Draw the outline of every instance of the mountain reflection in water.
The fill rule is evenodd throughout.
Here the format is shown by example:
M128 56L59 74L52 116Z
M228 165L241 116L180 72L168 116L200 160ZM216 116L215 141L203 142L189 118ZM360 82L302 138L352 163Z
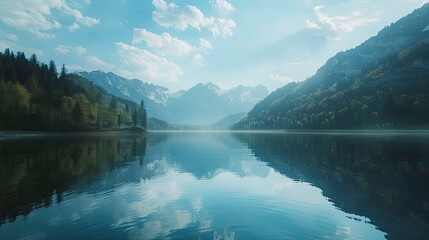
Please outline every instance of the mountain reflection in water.
M355 135L326 135L296 134L288 135L270 134L238 134L236 138L247 144L254 154L271 167L294 180L308 182L322 190L324 196L328 197L335 206L346 212L366 217L383 231L387 233L389 239L424 239L429 233L429 192L427 188L429 184L429 135L397 135L393 134Z
M423 239L429 234L429 195L425 188L429 182L429 135L362 135L234 133L152 133L142 137L49 138L0 142L0 235L2 239L39 238L55 239L62 238L163 239L332 239Z

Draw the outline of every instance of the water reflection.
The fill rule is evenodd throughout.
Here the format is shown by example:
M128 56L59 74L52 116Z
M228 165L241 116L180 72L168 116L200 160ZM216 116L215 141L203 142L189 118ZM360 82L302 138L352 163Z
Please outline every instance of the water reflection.
M418 239L426 236L428 227L428 195L424 187L428 183L428 140L423 137L418 138L385 136L381 137L356 136L248 134L208 133L150 134L146 137L115 137L48 139L0 142L0 235L6 239L31 238L59 239L66 233L73 233L73 238L91 239L99 237L126 239L344 239L384 239L386 234L389 239L411 238Z
M0 143L0 222L13 221L20 215L28 215L32 210L42 207L48 207L55 203L61 203L65 194L79 193L83 188L71 188L75 186L87 186L100 179L100 175L122 166L126 163L137 159L141 160L146 150L146 138L127 138L107 137L105 138L76 138L54 139L50 138L21 141L9 141ZM127 177L121 181L109 178L99 190L108 189L129 180Z
M429 136L425 135L336 135L307 135L294 134L290 135L266 134L236 134L235 137L249 146L257 157L281 173L295 180L307 182L323 190L323 195L328 197L337 207L346 212L367 217L383 231L387 233L389 239L424 239L429 233L429 193L427 189L429 182Z

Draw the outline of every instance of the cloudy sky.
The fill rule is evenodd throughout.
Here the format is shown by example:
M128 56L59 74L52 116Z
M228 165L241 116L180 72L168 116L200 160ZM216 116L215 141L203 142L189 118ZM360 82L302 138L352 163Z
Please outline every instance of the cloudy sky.
M28 57L34 52L43 63L53 59L59 66L64 63L70 71L88 71L97 70L110 71L128 78L133 78L168 87L173 90L187 89L199 82L212 82L223 88L229 88L240 84L248 86L263 84L271 91L291 81L301 81L310 76L329 58L337 52L353 48L375 34L385 26L427 3L429 0L266 0L262 1L252 0L0 0L0 49L10 48L15 51L24 51Z

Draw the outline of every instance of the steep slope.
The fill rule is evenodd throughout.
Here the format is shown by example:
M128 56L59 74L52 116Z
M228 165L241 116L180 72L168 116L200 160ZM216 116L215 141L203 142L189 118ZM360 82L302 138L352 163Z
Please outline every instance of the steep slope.
M165 130L169 128L170 127L168 123L164 121L154 118L148 118L147 123L147 129L150 130Z
M166 105L171 93L168 88L144 82L140 80L132 79L127 79L109 72L107 73L100 71L93 71L91 72L79 72L77 74L89 80L95 84L101 87L111 94L121 98L133 101L139 104L143 100L147 110L150 115L161 119L166 119L168 115L166 115L167 110Z
M248 114L246 113L235 113L237 114L232 114L227 116L219 121L212 126L216 128L226 129L230 128L233 124L237 122L243 118Z
M248 87L240 86L227 90L223 90L212 83L198 84L187 91L183 90L175 93L164 87L147 83L140 80L132 80L121 77L111 73L107 73L100 71L94 71L92 72L80 72L79 75L91 81L96 85L101 87L113 95L139 103L143 100L149 116L157 118L174 124L197 125L212 125L227 115L249 111L257 102L261 100L269 94L265 87L261 85L254 87Z
M379 32L377 36L371 38L356 48L340 53L328 60L324 66L320 68L314 76L302 82L289 84L277 90L255 106L249 113L247 117L234 125L233 129L278 129L291 128L318 129L378 127L429 127L429 41L429 32L427 28L429 21L429 3L409 15Z

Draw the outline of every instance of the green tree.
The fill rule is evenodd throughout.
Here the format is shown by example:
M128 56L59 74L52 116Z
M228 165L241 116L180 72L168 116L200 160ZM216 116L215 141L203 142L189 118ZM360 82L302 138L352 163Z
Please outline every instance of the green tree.
M110 103L109 108L109 109L114 110L118 109L117 108L117 99L114 97L113 97Z
M132 118L134 126L135 128L137 126L138 114L136 110L133 115L133 120Z
M111 101L109 106L110 114L111 114L110 121L112 125L112 126L116 126L117 122L117 101L116 97L113 97Z
M6 83L1 79L0 80L0 114L0 118L4 117L6 111L7 95Z
M82 125L83 119L83 113L82 108L79 102L76 102L76 103L72 111L72 115L73 121L76 127L80 127Z
M60 78L61 80L62 78L62 80L66 78L67 74L67 71L64 64L63 64L61 69Z
M146 128L147 124L147 113L145 109L142 109L142 114L141 118L142 118L141 122L141 126L142 128Z
M43 92L38 82L34 76L31 76L30 78L25 85L28 90L31 94L31 103L42 103L43 101Z
M117 119L118 127L120 127L121 126L123 121L122 119L122 115L120 112L118 115L118 121Z
M26 88L22 85L18 83L14 83L16 84L13 84L13 92L11 93L13 100L14 101L16 105L16 109L19 111L23 111L21 112L26 113L29 108L30 94Z
M49 64L49 71L52 76L52 78L57 78L58 76L58 74L55 62L51 60Z
M144 100L142 99L140 103L141 110L140 112L141 122L140 120L140 125L142 128L146 128L147 124L147 112L145 108Z
M74 106L76 105L76 101L71 97L65 96L63 96L61 102L61 108L62 122L64 127L65 127L73 126L74 121L73 112Z
M48 81L48 86L51 94L55 90L56 86L56 82L58 77L58 74L56 66L54 61L51 60L49 64L49 71L48 76L49 74Z

